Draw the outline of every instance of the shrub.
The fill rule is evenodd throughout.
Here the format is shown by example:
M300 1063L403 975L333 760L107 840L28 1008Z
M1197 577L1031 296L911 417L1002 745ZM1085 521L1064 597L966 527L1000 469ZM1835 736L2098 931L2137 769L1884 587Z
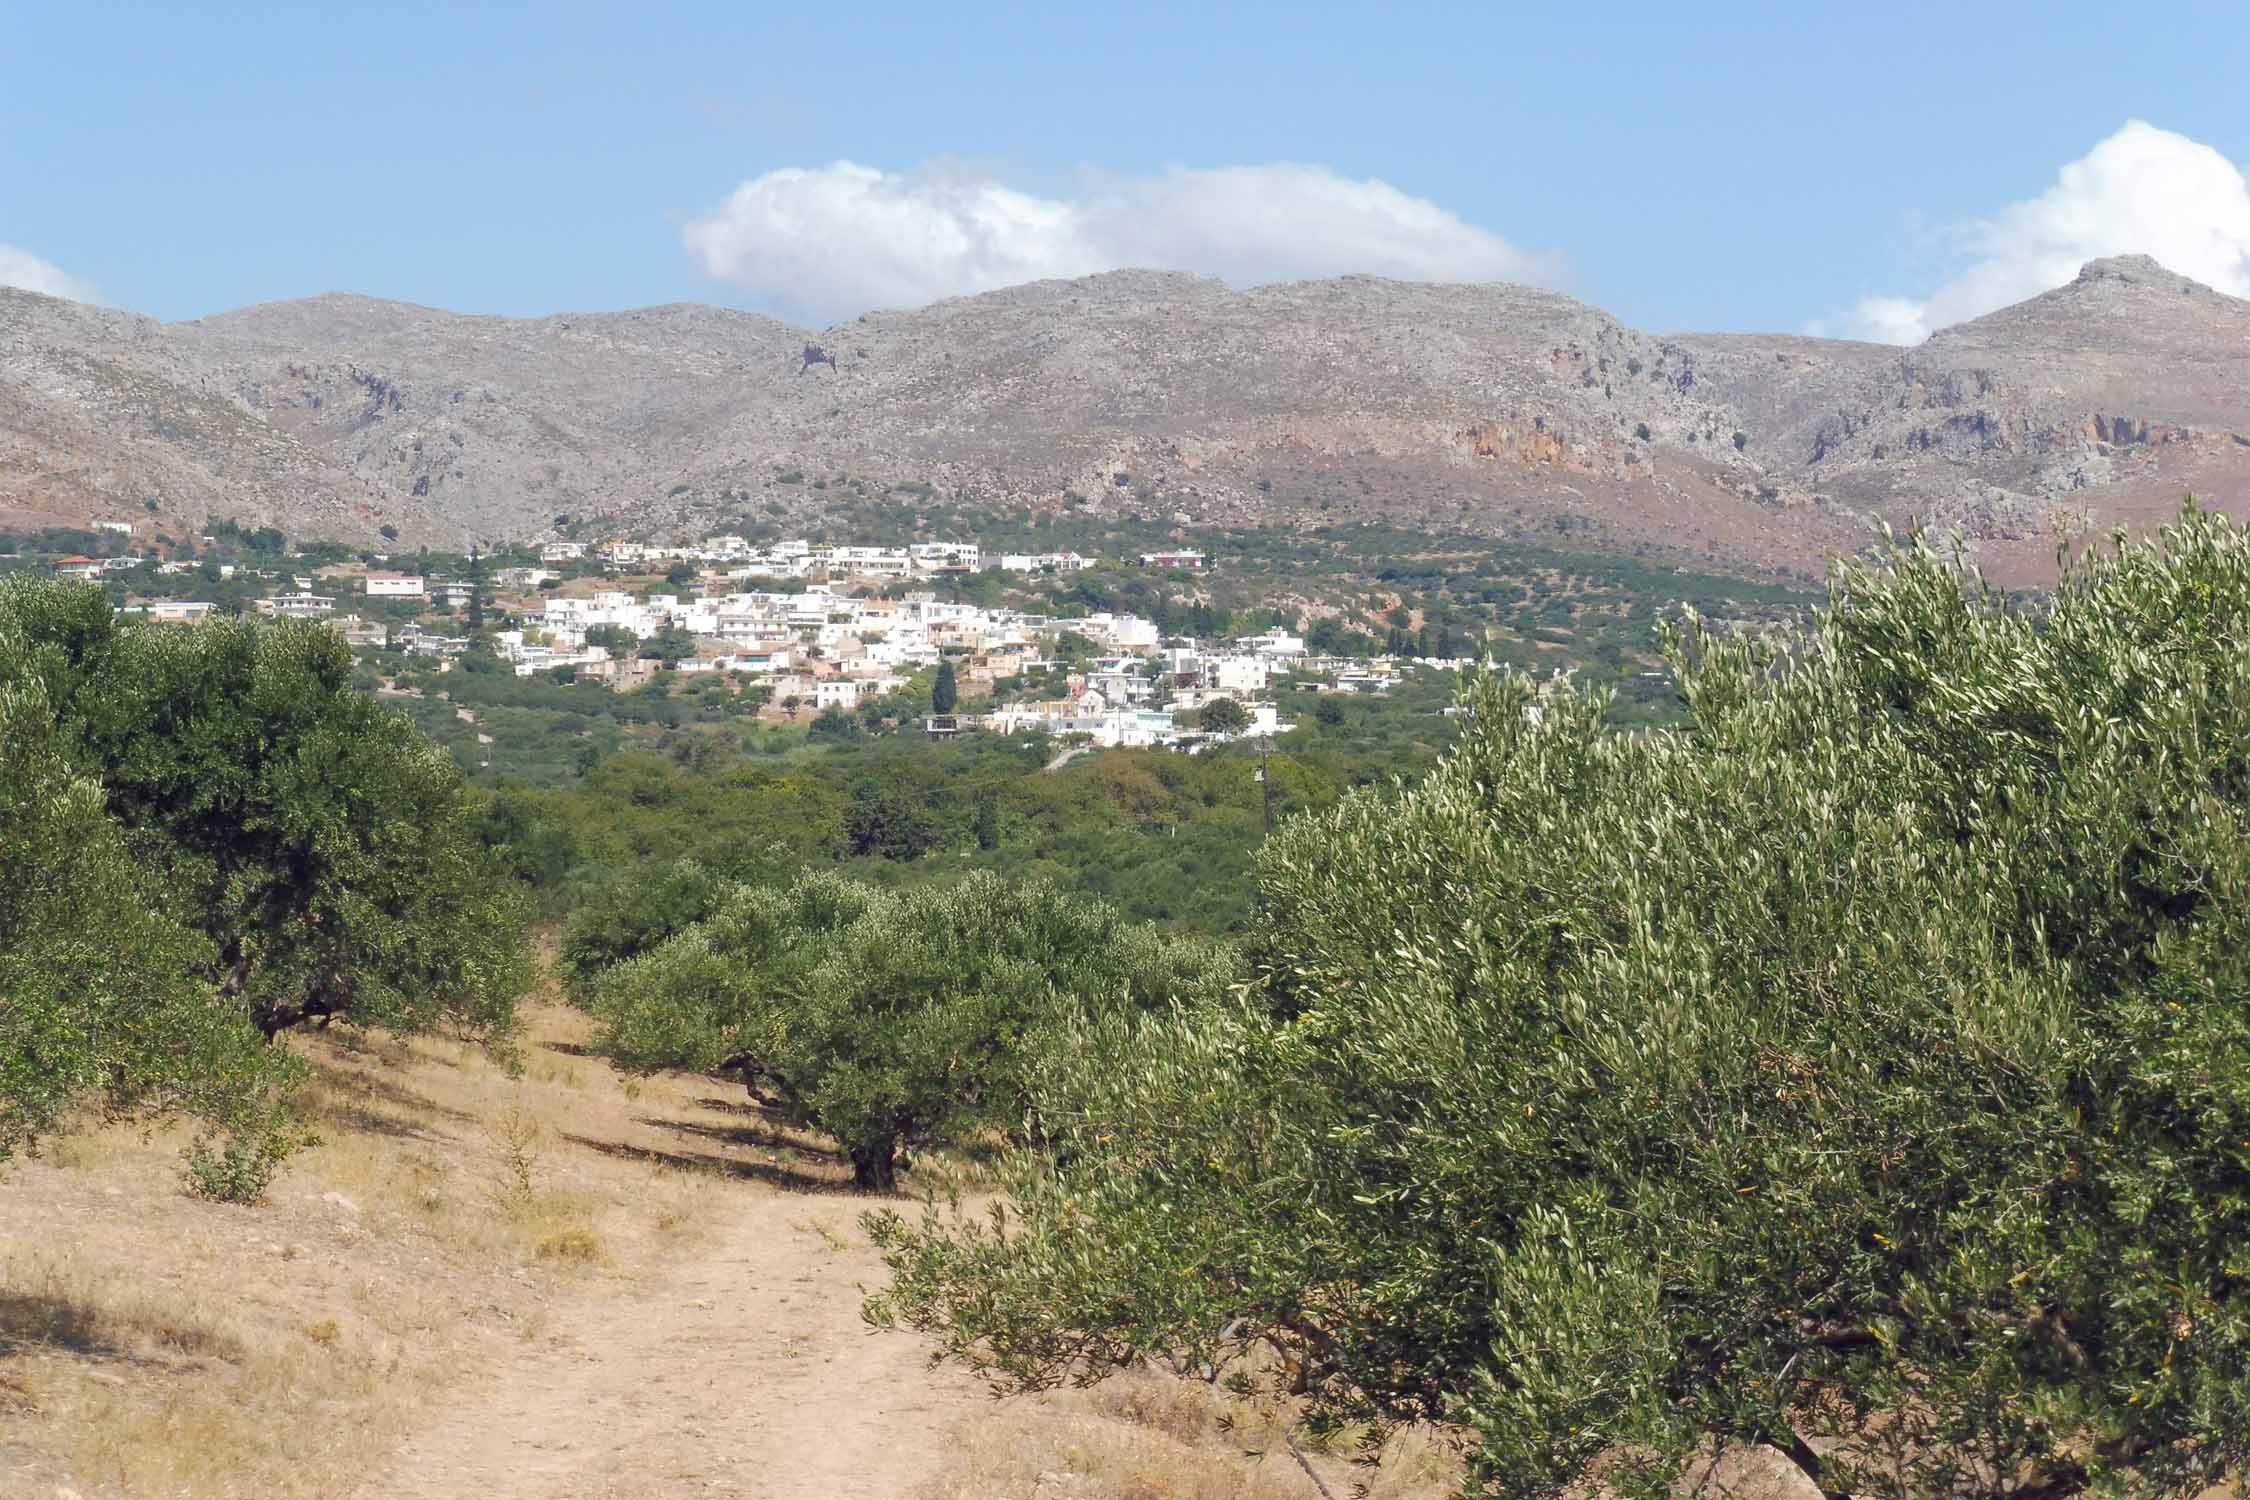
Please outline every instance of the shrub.
M540 1257L588 1263L600 1262L606 1256L599 1235L583 1226L570 1226L543 1235L536 1244L536 1252Z
M1010 1161L1005 1219L873 1220L897 1279L871 1311L916 1324L1023 1385L1101 1373L1148 1352L1226 1363L1256 1341L1284 1355L1233 1373L1294 1384L1327 1416L1436 1417L1473 1432L1475 1482L1506 1494L1663 1494L1713 1441L1771 1443L1827 1495L2194 1494L2250 1456L2250 892L2250 548L2223 520L2193 513L2162 539L2074 569L2045 608L2024 608L1917 545L1835 579L1831 609L1810 632L1776 640L1681 631L1668 646L1692 719L1684 730L1612 736L1603 692L1555 692L1533 717L1527 680L1476 683L1458 749L1428 782L1396 799L1362 793L1280 832L1263 855L1250 989L1238 1004L1091 1021L1026 1082L1049 1138Z
M190 1194L214 1201L244 1205L258 1203L283 1161L299 1147L315 1143L314 1138L289 1126L283 1119L277 1117L233 1130L216 1150L210 1136L199 1136L183 1154L182 1183Z

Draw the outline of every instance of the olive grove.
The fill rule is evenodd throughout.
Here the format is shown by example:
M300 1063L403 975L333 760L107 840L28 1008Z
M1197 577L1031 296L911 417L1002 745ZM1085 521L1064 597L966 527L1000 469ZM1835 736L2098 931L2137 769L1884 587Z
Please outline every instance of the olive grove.
M1464 740L1434 777L1405 794L1356 793L1279 831L1263 855L1246 986L1178 1009L1087 1015L1025 1080L1045 1132L1007 1160L1001 1211L875 1217L895 1278L870 1308L1021 1386L1095 1377L1144 1356L1299 1393L1328 1421L1437 1420L1465 1437L1476 1485L1499 1494L1665 1493L1719 1443L1770 1443L1827 1495L2192 1495L2250 1458L2250 540L2193 508L2161 538L2081 560L2046 601L2008 598L1918 543L1840 573L1818 622L1787 637L1731 635L1690 622L1667 640L1690 716L1683 729L1622 736L1605 727L1602 696L1485 677L1466 692Z

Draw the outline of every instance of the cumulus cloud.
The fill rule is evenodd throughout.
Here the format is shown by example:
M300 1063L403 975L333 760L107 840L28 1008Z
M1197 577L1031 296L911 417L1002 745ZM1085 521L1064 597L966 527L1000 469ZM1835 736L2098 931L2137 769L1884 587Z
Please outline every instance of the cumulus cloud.
M1076 195L1054 198L1018 190L991 177L941 165L901 175L841 160L827 167L779 169L742 183L712 215L687 225L683 240L709 274L785 307L816 316L842 316L875 307L910 306L1037 279L1071 277L1130 266L1188 270L1247 284L1358 272L1406 279L1554 281L1555 267L1445 209L1377 180L1353 180L1322 167L1288 164L1174 170L1150 177L1092 180Z
M28 251L12 245L0 243L0 285L82 302L95 302L99 299L91 285L71 276L49 261Z
M1943 326L1975 317L2068 282L2087 259L2144 252L2178 273L2235 296L2250 296L2250 179L2219 151L2182 135L2134 119L2060 171L2054 184L2037 197L2010 205L1994 218L1961 228L1956 269L1926 298L1866 297L1843 320L1815 327L1884 342L1912 344Z

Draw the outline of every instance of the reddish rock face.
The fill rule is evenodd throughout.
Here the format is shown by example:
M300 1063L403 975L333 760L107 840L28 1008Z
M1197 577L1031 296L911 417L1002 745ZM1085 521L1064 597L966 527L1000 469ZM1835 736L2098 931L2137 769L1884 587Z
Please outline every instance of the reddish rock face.
M1584 473L1597 473L1603 468L1542 418L1535 418L1527 425L1494 422L1482 422L1459 433L1459 438L1476 457L1529 466L1561 467Z
M2162 423L2128 417L2097 414L2088 419L2083 430L2089 439L2113 446L2163 446L2175 441L2191 440L2198 435L2192 430L2177 428Z

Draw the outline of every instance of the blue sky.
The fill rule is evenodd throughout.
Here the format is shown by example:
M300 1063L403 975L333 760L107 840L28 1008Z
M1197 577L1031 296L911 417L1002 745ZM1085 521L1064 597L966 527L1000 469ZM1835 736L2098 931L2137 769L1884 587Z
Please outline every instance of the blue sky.
M2044 280L2080 251L2149 247L2235 292L2250 293L2250 12L2235 4L2178 4L2144 18L2110 5L1496 6L985 6L981 5L53 5L15 8L0 49L0 269L170 319L333 289L520 315L703 299L819 320L1031 274L1149 258L1246 280L1339 269L1544 279L1650 329L1824 329L1905 337ZM2090 159L2134 119L2156 130Z

